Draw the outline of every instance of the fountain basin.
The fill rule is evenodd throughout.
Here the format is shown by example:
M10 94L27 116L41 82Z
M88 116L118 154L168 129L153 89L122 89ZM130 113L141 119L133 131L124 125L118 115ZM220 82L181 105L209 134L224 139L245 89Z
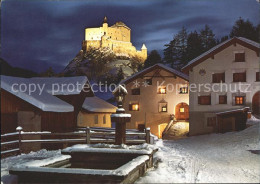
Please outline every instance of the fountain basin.
M147 169L153 166L153 155L158 149L148 150L141 150L116 148L99 148L91 147L88 145L76 145L62 150L63 155L56 157L39 161L29 162L23 165L13 167L9 170L10 174L14 174L18 176L18 182L21 183L85 183L89 182L100 183L132 183L145 173Z

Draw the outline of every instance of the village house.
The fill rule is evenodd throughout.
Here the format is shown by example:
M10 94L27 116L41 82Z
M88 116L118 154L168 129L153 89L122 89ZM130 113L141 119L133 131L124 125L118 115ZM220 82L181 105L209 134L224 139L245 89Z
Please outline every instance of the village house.
M111 125L111 120L110 116L111 114L116 112L117 107L95 96L93 97L86 97L84 102L82 106L82 110L79 112L78 117L78 121L77 126L80 127L102 127L111 128L112 124Z
M259 116L260 87L259 66L259 55L260 47L259 43L240 37L235 37L223 42L189 62L183 69L184 72L189 75L190 89L190 94L189 98L190 104L190 135L195 135L216 132L224 132L244 129L246 126L246 112L250 109L254 115Z
M24 78L5 76L1 76L1 133L15 132L17 126L22 126L24 131L42 131L61 132L74 131L79 126L103 126L107 127L112 125L109 119L110 114L115 111L116 107L94 96L92 89L86 76L73 77L31 78Z
M183 73L166 66L162 64L157 64L141 71L122 81L121 80L121 84L125 85L128 93L125 97L123 106L126 111L126 113L130 113L132 115L130 123L127 123L127 128L132 129L137 129L142 130L146 127L150 127L152 133L160 137L161 137L163 131L170 121L171 117L175 116L175 119L179 121L188 121L189 117L189 111L188 76Z

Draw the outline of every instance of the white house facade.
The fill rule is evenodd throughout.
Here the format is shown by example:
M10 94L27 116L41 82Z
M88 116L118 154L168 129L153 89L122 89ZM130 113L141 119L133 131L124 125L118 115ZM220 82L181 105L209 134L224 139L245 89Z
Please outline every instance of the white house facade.
M194 59L187 64L183 69L186 74L189 74L190 88L190 93L189 97L190 105L190 135L204 134L213 132L218 124L216 113L220 112L234 110L249 107L254 115L259 115L260 80L259 75L259 55L260 47L259 43L240 37L235 37L218 45ZM212 123L212 117L215 122Z
M157 64L141 71L126 79L121 82L126 88L128 92L125 98L123 106L126 111L126 113L130 113L132 115L130 123L127 123L127 128L134 129L142 129L145 127L150 127L152 133L160 137L162 132L167 125L170 121L171 115L175 115L176 120L182 120L187 121L189 119L188 104L189 106L188 83L188 76L181 72L175 70L162 64Z

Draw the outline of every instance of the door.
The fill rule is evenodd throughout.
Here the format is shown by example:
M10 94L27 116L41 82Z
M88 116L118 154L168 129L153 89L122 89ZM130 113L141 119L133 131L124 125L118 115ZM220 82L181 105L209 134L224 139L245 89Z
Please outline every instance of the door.
M260 91L256 92L252 99L252 112L254 115L258 115L259 117L260 113L260 106L259 108L260 102Z
M184 103L180 103L176 105L175 110L175 118L178 120L188 120L189 118L189 108L188 104Z

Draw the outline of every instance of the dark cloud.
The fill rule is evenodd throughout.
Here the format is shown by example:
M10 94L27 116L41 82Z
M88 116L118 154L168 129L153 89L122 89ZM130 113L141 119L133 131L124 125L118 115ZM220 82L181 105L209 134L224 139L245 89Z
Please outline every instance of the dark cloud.
M184 26L190 31L202 29L206 23L213 29L215 34L219 37L228 34L233 24L240 16L251 21L255 24L259 23L259 4L254 0L196 0L136 0L129 1L125 0L118 1L112 0L64 1L40 1L4 0L1 5L1 56L14 66L18 66L34 70L39 72L45 70L51 66L57 71L62 70L67 63L76 55L81 48L81 43L84 38L84 29L87 27L94 27L101 26L103 17L107 15L109 26L119 20L125 22L132 30L132 43L140 50L142 43L146 43L148 50L157 49L161 54L165 44L169 42L176 33Z

